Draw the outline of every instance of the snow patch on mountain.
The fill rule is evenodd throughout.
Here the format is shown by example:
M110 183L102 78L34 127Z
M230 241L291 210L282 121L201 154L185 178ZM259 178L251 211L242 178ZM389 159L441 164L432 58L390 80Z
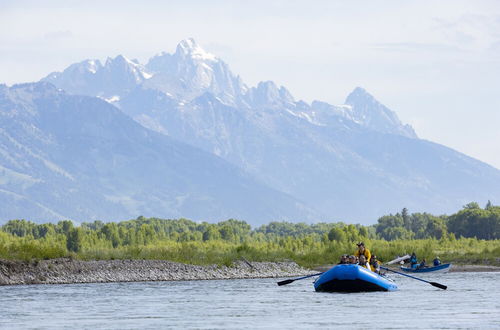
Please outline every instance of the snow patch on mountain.
M189 38L184 40L183 40L178 44L177 49L177 53L181 54L185 56L189 56L193 59L203 61L210 61L214 62L218 60L216 56L206 51L195 42L193 38ZM206 66L211 68L208 65Z

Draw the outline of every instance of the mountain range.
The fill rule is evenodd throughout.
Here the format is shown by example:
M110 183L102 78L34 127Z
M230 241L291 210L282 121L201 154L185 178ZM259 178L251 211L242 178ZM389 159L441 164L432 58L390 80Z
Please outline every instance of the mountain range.
M0 200L3 206L0 210L0 218L5 219L22 217L39 220L74 219L81 221L95 219L128 219L133 215L163 215L211 220L230 218L234 215L255 220L267 217L285 218L302 217L307 218L314 212L307 212L306 207L292 197L263 185L235 166L216 156L145 128L113 106L98 98L78 95L70 95L48 83L40 82L0 88L0 163L1 179Z
M246 220L255 225L273 220L310 221L343 220L349 222L372 223L381 215L406 207L413 211L450 212L471 201L500 200L500 170L444 146L418 138L412 127L401 122L396 114L362 88L355 88L342 105L333 105L320 101L309 103L295 99L287 89L270 81L260 82L256 87L248 87L221 59L207 52L192 39L180 41L174 54L160 53L143 64L120 55L106 60L104 64L95 59L73 64L62 72L51 73L39 82L0 88L0 114L3 128L0 135L1 196L6 206L0 213L2 219L18 217L45 219L71 218L80 221L96 219L115 220L142 215L164 217L187 217L197 220L221 220L232 217Z

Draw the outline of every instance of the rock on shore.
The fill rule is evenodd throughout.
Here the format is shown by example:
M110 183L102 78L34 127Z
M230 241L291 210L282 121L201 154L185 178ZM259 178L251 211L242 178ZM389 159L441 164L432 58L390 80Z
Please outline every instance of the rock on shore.
M204 266L192 265L160 260L109 260L85 261L63 258L59 259L45 260L28 262L4 260L0 260L0 285L37 284L58 284L81 283L156 281L225 279L252 278L284 277L311 274L311 271L300 267L295 262L258 262L236 261L231 267L212 265Z

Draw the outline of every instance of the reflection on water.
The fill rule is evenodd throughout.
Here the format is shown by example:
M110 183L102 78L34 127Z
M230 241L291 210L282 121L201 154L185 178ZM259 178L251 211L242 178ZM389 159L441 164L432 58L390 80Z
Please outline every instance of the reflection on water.
M0 328L103 328L108 329L183 328L209 329L220 328L316 328L320 327L359 328L369 329L374 328L500 328L500 273L450 273L425 278L448 286L448 290L444 291L422 282L394 275L400 290L395 292L383 292L340 294L314 292L311 278L280 287L276 285L277 279L232 280L93 284L10 286L0 287Z

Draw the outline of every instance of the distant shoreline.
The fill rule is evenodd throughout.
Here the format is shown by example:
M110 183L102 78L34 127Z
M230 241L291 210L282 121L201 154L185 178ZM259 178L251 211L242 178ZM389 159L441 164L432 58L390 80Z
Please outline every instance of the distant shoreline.
M452 266L450 270L450 272L500 272L500 267L498 266L484 265L468 265L452 264Z
M500 272L500 267L498 266L486 265L468 265L456 264L452 263L452 265L449 271L450 272ZM323 265L325 266L321 266L314 268L317 271L325 271L334 266L335 265ZM394 266L393 264L390 268L395 270L399 269L399 266Z
M272 278L298 276L311 274L312 271L299 266L294 262L259 262L237 261L230 267L226 266L210 265L205 266L185 264L161 260L108 260L84 261L65 258L27 262L23 261L0 260L0 285L52 284L101 283L124 282L161 281L230 279Z
M238 260L231 266L207 265L203 266L180 263L162 260L103 260L85 261L67 258L33 261L24 261L0 260L0 285L53 284L98 283L123 282L198 280L239 279L264 278L277 278L307 275L319 271L326 271L334 265L324 265L311 270L303 268L291 261L283 262L249 262L245 260ZM500 267L487 265L453 265L449 272L500 272Z

